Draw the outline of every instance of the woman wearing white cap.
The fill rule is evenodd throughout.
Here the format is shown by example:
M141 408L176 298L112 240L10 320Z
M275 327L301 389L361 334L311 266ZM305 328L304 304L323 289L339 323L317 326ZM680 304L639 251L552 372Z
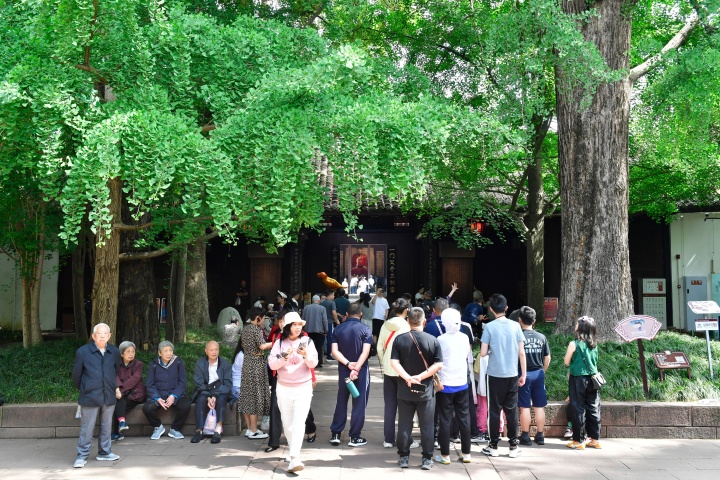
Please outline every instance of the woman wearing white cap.
M269 367L278 372L277 390L277 398L285 433L290 449L289 455L290 459L288 472L296 472L301 470L305 467L299 458L305 430L305 423L310 407L313 392L312 383L312 369L318 364L318 353L313 343L308 341L308 337L302 337L302 327L306 324L296 312L288 312L285 316L285 326L280 340L275 342L268 358Z

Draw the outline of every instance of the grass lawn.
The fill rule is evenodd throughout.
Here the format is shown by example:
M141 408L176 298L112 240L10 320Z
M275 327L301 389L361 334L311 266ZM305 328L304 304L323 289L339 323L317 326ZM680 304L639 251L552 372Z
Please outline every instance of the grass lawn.
M70 377L75 350L84 343L70 339L48 341L39 346L24 350L15 337L6 332L0 337L0 392L7 403L29 403L74 402L78 398ZM644 341L645 357L651 401L695 401L705 399L720 399L720 342L711 342L716 381L710 380L705 339L663 330L653 342ZM600 345L599 368L609 382L602 392L602 400L619 401L636 401L644 399L637 344L606 342ZM565 350L572 337L551 334L553 325L541 325L537 329L548 336L553 357L545 379L550 400L564 400L567 395L567 370L562 363ZM188 342L176 345L175 353L185 361L188 372L188 392L193 392L192 374L196 360L203 354L205 341L211 339L220 340L220 336L214 327L188 332ZM665 350L685 352L691 363L692 378L688 379L685 370L669 370L665 372L665 382L659 382L659 373L651 354ZM138 358L147 366L156 353L139 351ZM230 360L233 350L223 346L220 354ZM370 361L376 364L377 358Z

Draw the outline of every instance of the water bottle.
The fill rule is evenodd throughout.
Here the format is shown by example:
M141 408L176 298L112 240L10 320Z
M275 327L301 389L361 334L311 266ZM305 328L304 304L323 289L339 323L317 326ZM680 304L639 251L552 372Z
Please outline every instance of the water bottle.
M346 386L353 398L356 398L360 396L359 392L357 388L353 382L349 377L346 377L345 380Z

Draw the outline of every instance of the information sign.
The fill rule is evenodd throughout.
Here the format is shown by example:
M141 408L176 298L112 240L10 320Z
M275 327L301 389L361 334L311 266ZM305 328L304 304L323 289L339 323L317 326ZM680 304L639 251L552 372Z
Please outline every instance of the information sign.
M719 322L717 318L696 318L695 321L695 331L713 331L718 330L719 326Z
M556 297L544 297L544 322L556 322L558 311L559 299Z
M684 352L677 352L665 351L658 353L653 353L653 359L660 372L660 380L664 382L664 370L669 369L687 369L688 378L691 378L689 361Z

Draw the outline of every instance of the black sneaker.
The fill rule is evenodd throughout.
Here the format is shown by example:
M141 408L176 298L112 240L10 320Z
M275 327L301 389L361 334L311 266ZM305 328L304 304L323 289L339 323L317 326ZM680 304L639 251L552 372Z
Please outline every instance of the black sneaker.
M348 444L348 446L353 447L355 447L362 446L367 444L367 440L361 437L354 437L356 438L352 438Z
M537 432L534 438L535 443L539 445L544 445L545 443L544 434L541 432Z
M191 443L199 443L203 438L203 433L200 431L196 431L192 438L191 439Z
M481 432L478 436L474 437L471 438L471 442L477 444L484 443L488 443L490 439L486 432Z
M525 446L532 446L532 441L527 433L523 433L519 439L519 444Z
M341 441L340 438L340 434L336 433L333 433L330 440L331 445L336 446L340 445Z
M422 460L422 464L421 469L426 470L430 470L433 466L434 464L432 459L428 458L423 458Z
M111 434L111 441L120 441L124 439L125 437L122 433L118 433L116 434Z
M409 468L409 457L407 456L401 456L398 462L400 468Z

